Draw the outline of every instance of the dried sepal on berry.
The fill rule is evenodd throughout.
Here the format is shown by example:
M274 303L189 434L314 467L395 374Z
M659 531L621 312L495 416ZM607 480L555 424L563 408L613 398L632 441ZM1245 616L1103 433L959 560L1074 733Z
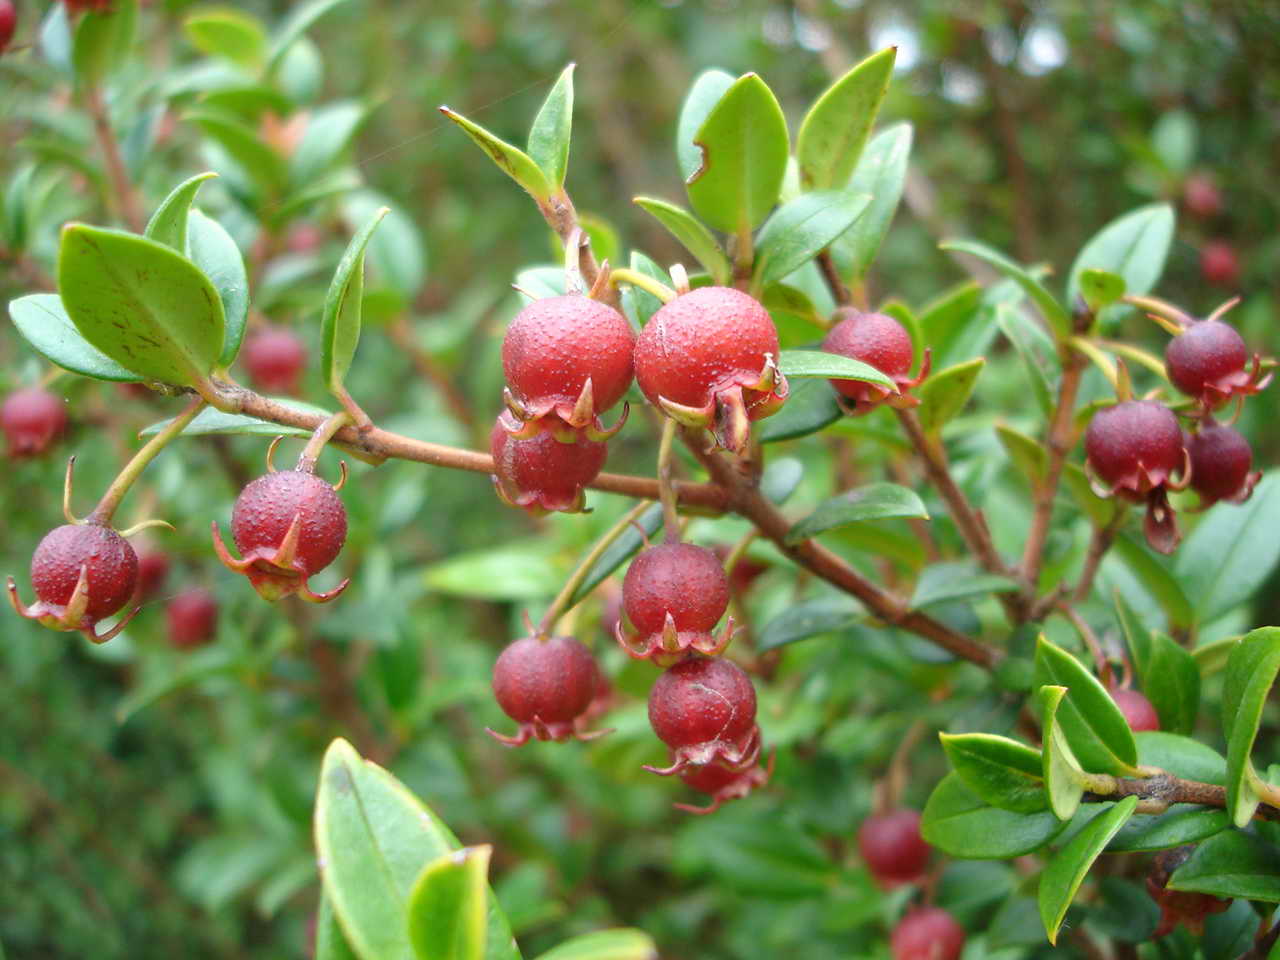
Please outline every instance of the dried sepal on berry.
M730 597L730 582L715 551L691 544L670 542L646 548L637 556L628 569L623 586L623 606L628 626L619 617L614 630L615 639L631 657L649 660L666 668L684 659L691 651L714 657L722 652L731 641L736 629L732 617L717 637L713 630L726 611Z
M776 752L771 752L767 765L761 766L758 761L744 769L738 770L715 763L703 766L687 766L680 774L681 781L693 789L711 797L711 802L703 807L679 802L672 804L676 809L696 815L705 815L716 812L724 803L747 796L753 791L767 784L774 770Z
M643 764L642 769L660 776L669 776L677 774L689 768L716 764L733 771L744 771L758 763L762 747L761 735L758 725L754 725L736 740L718 737L674 747L669 744L670 764L665 767Z
M502 652L494 666L492 684L495 699L504 712L519 724L516 735L508 736L487 728L486 732L506 746L519 747L533 739L560 742L572 739L587 741L601 737L610 731L588 731L585 723L602 693L602 676L592 654L580 641L568 636L552 636L530 627L530 634L513 642Z

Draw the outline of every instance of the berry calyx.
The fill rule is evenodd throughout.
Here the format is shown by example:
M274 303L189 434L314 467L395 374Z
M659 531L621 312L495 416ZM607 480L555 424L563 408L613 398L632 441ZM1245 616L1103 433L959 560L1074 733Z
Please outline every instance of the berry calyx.
M585 428L596 425L597 415L615 405L624 396L632 380L635 336L626 318L614 308L581 294L569 294L532 301L517 314L508 328L502 346L503 369L508 386L508 405L522 421L535 420L553 414L570 427Z
M1167 885L1173 873L1189 859L1194 850L1194 846L1187 845L1159 852L1154 859L1146 880L1146 887L1149 894L1161 909L1160 922L1152 936L1158 938L1167 935L1179 924L1185 925L1192 934L1199 936L1203 933L1205 919L1210 915L1223 912L1231 906L1231 899L1221 899L1208 894L1168 890Z
M1247 348L1239 333L1230 325L1215 318L1193 321L1167 344L1165 355L1167 371L1172 383L1182 392L1196 399L1205 412L1222 407L1234 397L1257 393L1270 382L1271 374L1261 375L1261 356L1255 354L1250 365Z
M773 772L775 755L771 754L767 766L761 766L758 760L744 769L738 770L715 763L702 766L686 766L679 774L681 780L693 790L711 796L711 802L703 807L682 803L673 804L674 808L696 815L706 815L717 811L724 803L747 796L754 790L765 785Z
M1204 509L1221 500L1239 504L1248 500L1261 476L1261 471L1252 471L1252 450L1247 440L1231 426L1215 425L1200 428L1187 442L1191 466L1191 487L1200 494Z
M909 376L914 357L914 347L909 334L899 321L885 314L862 312L852 308L842 308L835 313L836 322L821 345L824 351L858 360L871 366L892 379L897 387L897 392L882 384L851 380L830 380L831 384L840 395L851 402L850 412L860 414L868 412L883 403L899 408L915 406L920 401L906 392L922 382L928 375L931 364L931 352L926 349L919 373L913 378Z
M1229 289L1235 288L1239 282L1241 270L1238 257L1233 246L1224 240L1214 240L1205 244L1200 253L1200 268L1205 281L1213 285Z
M137 607L104 634L96 633L95 623L121 610L135 593L137 579L137 557L126 539L111 528L95 523L61 525L53 529L38 544L31 560L31 578L37 601L30 608L20 603L14 578L8 577L8 589L14 608L21 615L56 630L83 632L91 642L102 643L116 636L137 612Z
M494 461L494 482L499 498L509 505L523 508L535 516L551 511L582 512L585 504L585 487L601 472L607 457L607 444L602 440L590 440L584 430L569 430L573 442L564 442L559 437L559 431L544 427L544 421L531 421L523 425L509 410L504 410L497 418L490 436L490 451Z
M236 499L232 514L232 535L243 559L232 558L223 543L216 520L212 525L215 551L224 565L247 576L258 593L270 602L295 592L311 602L327 602L339 596L350 582L348 578L327 592L318 594L309 589L308 578L328 566L337 556L345 541L347 530L346 511L333 486L306 470L271 472L250 482Z
M169 601L166 610L169 644L177 649L190 649L208 644L215 636L219 609L217 601L211 592L202 588L196 588L179 594Z
M895 960L958 960L963 950L966 935L964 930L949 912L937 907L923 906L914 908L901 919L891 935L891 949Z
M694 656L667 669L652 686L648 700L648 716L654 732L671 750L672 764L665 768L644 767L663 776L677 773L691 765L704 765L716 762L732 769L742 770L756 762L760 749L759 728L755 725L756 695L750 679L742 669L728 659Z
M777 368L779 345L776 329L765 307L749 295L728 287L703 287L673 298L653 315L635 343L635 377L646 398L670 417L685 425L711 429L721 446L738 453L744 449L749 436L749 423L778 412L788 394L788 384Z
M488 728L487 733L506 745L516 747L535 739L546 741L585 740L594 739L609 731L583 732L577 722L588 711L600 690L600 676L594 657L580 641L568 636L549 636L534 632L511 643L498 658L493 670L492 687L497 702L505 713L519 724L517 734L510 738Z
M16 31L17 12L13 0L0 0L0 53L3 53L11 41Z
M66 428L67 418L64 400L41 388L28 388L12 392L0 407L0 426L6 437L9 458L35 457L47 450Z
M1110 695L1134 733L1160 730L1159 716L1149 699L1139 692L1129 688L1118 687L1110 690Z
M635 659L650 659L662 666L668 666L683 658L690 649L710 656L722 652L731 640L734 630L732 617L719 639L711 633L727 609L730 597L729 582L719 559L711 549L684 543L665 543L642 550L629 567L623 582L623 608L634 631L625 631L621 619L616 625L615 636L621 646Z
M255 387L267 393L295 394L299 392L301 378L306 367L308 356L306 347L297 334L287 328L271 326L258 329L249 335L244 343L243 354L245 366Z
M858 830L858 843L860 852L874 878L884 887L891 887L918 881L925 872L932 850L920 834L920 813L908 808L868 817Z

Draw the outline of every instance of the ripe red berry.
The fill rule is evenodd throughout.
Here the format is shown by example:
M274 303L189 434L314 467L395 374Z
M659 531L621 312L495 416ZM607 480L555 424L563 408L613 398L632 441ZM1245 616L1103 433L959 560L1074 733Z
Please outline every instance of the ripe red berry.
M1248 499L1261 476L1260 472L1251 472L1252 451L1247 440L1232 427L1214 424L1200 428L1190 439L1187 446L1191 464L1191 487L1199 493L1206 507L1220 500L1241 503Z
M891 936L891 947L894 960L958 960L963 950L965 939L965 931L947 911L936 907L924 906L912 909L901 919Z
M137 580L137 558L131 546L119 533L99 523L61 525L48 533L38 544L31 561L31 580L38 601L28 609L20 603L13 577L8 579L8 589L15 609L22 615L57 630L80 630L93 642L104 642L117 634L137 611L133 611L105 634L95 634L95 623L118 612L134 594Z
M625 632L620 620L616 626L617 641L635 658L650 658L664 666L677 661L690 649L711 655L721 652L732 638L732 621L718 640L711 633L727 609L730 597L729 582L719 559L711 549L684 543L664 543L644 549L630 565L623 582L623 607L635 633Z
M334 488L309 471L292 470L269 473L249 483L236 500L232 514L232 534L243 559L233 559L222 542L216 521L212 524L215 548L221 561L233 570L246 574L259 594L270 601L295 592L315 603L334 599L347 587L348 579L324 594L313 593L306 580L329 565L337 556L345 541L347 530L346 511Z
M625 316L608 305L577 293L532 301L511 322L502 345L503 370L510 390L512 406L521 412L521 420L537 419L553 413L572 427L592 426L597 415L615 405L625 394L632 380L635 336Z
M494 480L497 493L509 505L522 507L536 515L550 511L581 512L585 498L584 488L601 472L607 457L607 444L602 440L589 439L585 430L568 430L574 442L564 442L542 421L531 421L523 425L508 409L498 416L490 436L490 451L494 461Z
M67 424L65 404L62 399L40 388L28 388L12 392L0 407L0 427L6 436L9 458L33 457L42 453L61 435Z
M170 570L170 560L167 554L159 550L144 548L138 555L137 600L143 602L153 597L163 584Z
M601 734L585 734L576 729L575 721L588 710L598 691L598 668L589 650L578 640L568 636L550 637L535 633L512 642L503 652L495 664L492 681L494 695L501 709L520 725L516 737L507 737L490 730L492 736L510 746L519 746L531 739L563 741L572 737L590 739Z
M1186 178L1183 187L1183 202L1188 212L1197 217L1208 219L1220 212L1222 204L1220 192L1212 176L1205 173L1195 173Z
M1165 355L1167 371L1171 382L1182 392L1198 400L1205 410L1213 410L1225 404L1235 395L1255 393L1266 386L1271 377L1260 376L1260 357L1255 355L1252 366L1247 368L1249 360L1247 348L1239 333L1228 324L1216 319L1206 319L1191 323L1167 345Z
M757 761L743 769L735 769L715 763L699 766L686 766L680 773L681 780L689 787L712 798L711 803L701 807L683 803L673 804L676 808L690 813L702 815L714 812L726 802L746 796L755 789L766 784L774 768L772 755L768 767L761 767Z
M1151 491L1166 484L1173 473L1182 469L1184 462L1183 435L1176 416L1167 408L1157 402L1130 400L1096 412L1086 429L1085 446L1087 461L1097 478L1110 489L1110 493L1139 503Z
M1224 240L1214 240L1205 244L1200 253L1200 264L1203 277L1208 284L1231 289L1237 286L1240 278L1241 270L1238 257L1233 246Z
M759 732L755 725L756 695L750 679L742 669L728 659L693 656L666 670L652 686L648 701L649 721L655 733L672 751L673 765L664 769L645 768L666 775L679 772L691 764L702 765L717 762L732 768L742 769L754 763L759 753Z
M1133 732L1159 731L1160 727L1159 717L1153 705L1142 693L1132 689L1119 687L1111 690L1110 694Z
M636 379L645 397L671 417L687 425L711 428L722 446L739 452L744 447L749 433L749 423L777 412L788 394L788 385L776 367L780 347L776 329L765 307L742 291L724 287L703 287L676 297L656 312L638 337L635 350Z
M900 392L897 396L885 385L853 380L830 380L832 386L843 396L853 402L854 412L866 412L886 401L899 406L914 405L917 401L906 394L907 390L919 384L927 376L929 366L928 351L920 373L914 379L908 375L914 359L914 347L909 334L899 321L885 314L863 312L850 308L842 308L835 313L836 322L823 342L823 350L866 363L893 379Z
M297 334L287 328L271 326L259 329L250 334L246 339L243 350L245 366L255 387L268 393L297 394L308 357L307 349Z
M923 875L933 849L924 841L920 831L921 816L915 810L901 809L890 813L868 817L858 831L859 850L870 871L877 881L886 887L915 882Z
M202 588L196 588L177 595L169 601L166 610L169 643L177 649L189 649L207 644L213 639L216 632L219 605L212 593Z
M1231 899L1222 899L1206 894L1168 890L1167 885L1173 873L1189 859L1195 848L1191 844L1158 852L1153 860L1146 882L1147 892L1161 908L1161 920L1153 935L1157 938L1165 936L1180 924L1185 925L1190 932L1197 936L1202 935L1206 916L1226 911L1231 906Z
M16 8L12 0L0 0L0 53L3 53L11 41L16 31L17 13Z

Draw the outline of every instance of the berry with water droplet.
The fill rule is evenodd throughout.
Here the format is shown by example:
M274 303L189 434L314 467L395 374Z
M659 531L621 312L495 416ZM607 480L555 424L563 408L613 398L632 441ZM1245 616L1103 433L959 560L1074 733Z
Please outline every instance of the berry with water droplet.
M637 556L628 569L623 582L623 604L626 616L635 631L625 631L620 620L616 629L617 640L630 655L639 659L648 658L664 667L677 662L691 649L711 656L722 652L732 638L732 621L718 639L711 633L727 609L730 597L729 582L719 559L712 550L691 544L670 542L646 548Z
M581 732L576 721L589 709L599 690L598 668L592 654L580 641L568 636L549 636L535 632L513 642L502 652L494 666L492 681L494 695L501 709L520 725L517 734L509 737L487 730L499 741L510 746L520 746L532 739L562 741L572 738L591 739L602 734Z
M867 313L851 308L840 308L833 317L836 321L823 342L824 351L860 361L876 369L894 381L897 391L882 384L853 380L830 380L831 384L840 394L851 402L855 413L865 413L885 402L897 407L910 407L919 401L905 392L921 383L928 374L931 354L927 350L920 373L914 379L909 375L914 358L914 348L910 335L896 318L880 313Z

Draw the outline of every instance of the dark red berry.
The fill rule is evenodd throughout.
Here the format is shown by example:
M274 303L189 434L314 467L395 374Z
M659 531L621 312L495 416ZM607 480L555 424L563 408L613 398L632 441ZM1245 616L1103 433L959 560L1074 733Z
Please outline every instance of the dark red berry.
M732 624L718 641L711 633L727 609L730 597L729 581L719 559L711 549L684 543L664 543L644 549L628 568L623 585L623 607L636 634L626 635L620 622L617 631L618 641L635 657L652 657L663 666L678 659L691 648L711 655L722 651L731 638Z
M0 53L3 53L11 41L16 31L17 13L16 8L12 0L0 0Z
M893 379L903 393L895 403L910 402L904 391L918 384L927 374L927 366L923 367L920 375L914 379L909 376L914 357L914 347L909 334L899 321L885 314L863 312L850 308L842 308L835 313L836 322L822 344L825 351L858 360L871 366ZM842 395L852 401L856 412L865 412L894 396L894 392L884 385L854 380L830 380L832 386Z
M502 347L503 370L515 405L522 410L523 419L535 419L553 413L570 426L587 427L597 415L613 406L624 396L632 380L635 336L625 317L608 305L576 293L532 301L519 312L508 327Z
M1200 253L1200 266L1205 281L1213 285L1230 289L1237 287L1241 271L1238 257L1233 246L1226 241L1214 240L1205 244Z
M1099 480L1109 488L1111 492L1139 503L1151 490L1167 483L1172 474L1182 469L1184 462L1183 436L1177 418L1169 409L1154 401L1126 401L1098 411L1091 420L1085 434L1085 447L1088 463Z
M676 297L656 312L638 337L635 350L636 379L646 398L670 416L689 425L712 428L722 446L739 451L746 442L750 421L767 417L778 410L787 396L788 385L776 368L779 352L778 336L772 320L765 307L744 292L724 287L703 287Z
M1247 440L1232 427L1217 424L1200 428L1189 440L1188 447L1191 464L1191 485L1201 496L1206 507L1220 500L1242 502L1251 494L1261 474L1251 473L1252 451Z
M940 908L929 906L913 908L900 920L891 937L891 947L894 960L958 960L962 953L965 941L965 931L948 912Z
M1246 345L1240 335L1233 327L1217 319L1194 321L1168 343L1165 354L1167 372L1172 383L1182 392L1197 399L1206 410L1213 410L1229 401L1234 395L1254 393L1263 388L1269 380L1260 378L1259 358L1255 357L1253 368L1247 368L1249 357Z
M170 600L166 609L169 643L179 649L189 649L207 644L213 639L216 632L218 613L217 599L206 589L196 588L177 595Z
M666 670L652 686L648 701L648 716L654 732L673 752L673 765L658 772L666 774L678 772L690 764L706 764L719 761L725 765L741 769L754 762L759 752L759 733L755 725L756 695L750 679L742 669L728 659L693 656Z
M34 457L44 452L64 432L67 422L65 404L62 399L40 388L29 388L12 392L0 407L0 426L6 437L9 457L14 458Z
M859 850L871 873L882 885L891 886L914 882L923 875L933 849L924 841L920 831L921 816L915 810L901 809L887 814L872 816L865 820L858 831Z
M282 394L295 394L299 392L301 378L306 367L308 356L307 349L297 334L287 328L271 326L259 329L249 335L245 341L243 351L245 366L254 385L264 392Z
M306 580L329 565L336 558L345 541L347 530L346 510L333 487L309 471L293 470L269 473L249 483L238 497L232 511L232 534L243 559L235 560L227 551L213 523L215 546L221 560L230 568L246 574L261 596L271 601L295 591L308 600L319 602L333 599L346 588L348 581L321 595L311 591Z
M1161 908L1161 920L1153 935L1158 938L1166 935L1180 924L1185 925L1190 932L1197 936L1202 934L1206 917L1227 910L1231 904L1231 899L1221 899L1207 894L1169 890L1167 885L1173 873L1189 859L1194 850L1194 846L1187 845L1156 853L1146 880L1147 892Z
M575 729L575 720L587 711L598 691L598 668L589 650L578 640L568 636L551 637L535 634L514 641L502 653L494 666L492 684L496 700L505 713L521 725L514 739L489 731L496 738L510 746L520 746L531 738L561 741L574 736L589 738Z
M138 568L137 597L140 602L150 599L157 593L167 576L170 568L170 559L165 552L153 549L144 549L138 555Z
M1159 731L1160 727L1159 717L1153 705L1141 692L1128 688L1114 688L1109 693L1133 732Z
M1221 194L1212 176L1205 173L1199 173L1188 176L1183 185L1183 202L1188 212L1195 216L1205 219L1211 218L1220 212L1222 204Z
M302 222L293 226L288 233L287 245L290 252L298 254L305 254L312 253L320 247L324 239L324 233L316 224L308 222Z
M757 761L743 769L736 769L713 763L701 766L686 766L680 773L681 780L689 787L712 798L710 804L702 807L681 803L673 804L677 809L696 814L708 814L716 811L725 802L743 797L767 782L772 772L772 756L768 767L761 767Z
M574 442L564 442L540 421L531 421L523 424L508 410L504 410L497 419L490 435L490 451L494 461L494 479L498 495L510 505L522 507L535 515L551 511L578 512L583 509L585 496L584 489L600 472L607 458L607 445L603 440L589 440L585 430L568 430Z

